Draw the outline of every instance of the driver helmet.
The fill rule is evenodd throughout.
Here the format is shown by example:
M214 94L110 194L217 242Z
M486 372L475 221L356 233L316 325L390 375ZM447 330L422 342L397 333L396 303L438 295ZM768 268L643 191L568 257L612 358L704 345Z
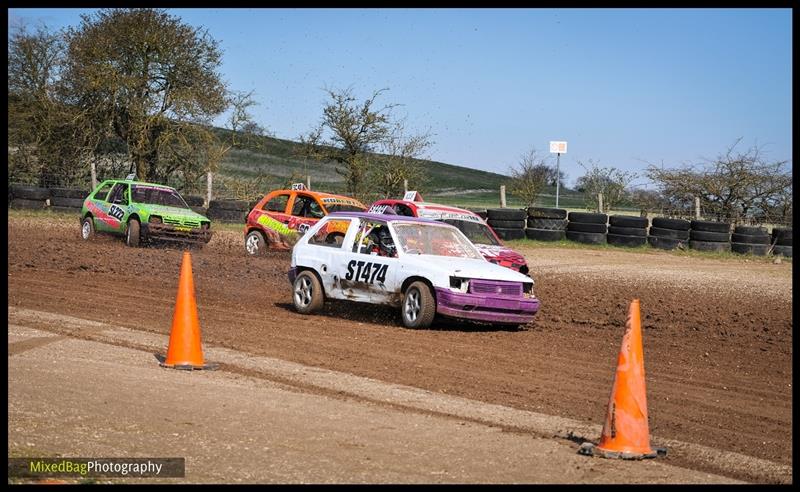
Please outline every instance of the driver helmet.
M375 229L374 233L378 239L378 243L380 250L384 255L392 257L396 255L396 247L390 233L389 229L385 226L380 226Z

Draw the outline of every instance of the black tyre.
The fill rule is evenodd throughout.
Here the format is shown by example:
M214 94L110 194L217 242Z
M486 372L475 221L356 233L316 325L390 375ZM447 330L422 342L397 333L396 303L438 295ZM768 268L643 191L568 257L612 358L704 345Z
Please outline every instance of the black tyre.
M421 281L414 281L406 290L403 294L401 306L401 315L404 326L408 328L427 328L432 324L436 311L436 305L435 300L428 285Z
M527 216L527 211L520 209L516 209L501 208L497 209L487 209L487 216L489 220L514 221L525 220Z
M565 238L565 230L554 230L531 228L527 228L525 231L526 236L528 239L544 241L559 241Z
M699 241L714 242L729 242L731 237L730 233L724 232L713 232L697 230L692 229L690 232L690 239Z
M529 207L527 210L528 216L533 218L552 219L565 219L567 216L567 211L564 209L553 208L533 207Z
M685 241L689 239L689 230L678 230L661 228L653 226L649 228L649 235L654 236L672 239L676 239Z
M141 243L141 238L140 225L139 221L135 219L131 219L128 223L126 234L126 244L130 247L139 247Z
M488 221L489 225L493 228L497 227L501 228L510 229L524 229L526 224L525 220L507 220L489 219Z
M494 227L492 228L499 237L504 240L510 240L523 239L525 236L525 229L516 229L496 228Z
M220 210L243 211L249 211L248 202L243 200L230 200L225 199L221 200L212 200L209 204L209 209Z
M46 202L42 200L33 200L18 198L13 198L9 204L9 207L15 209L32 209L30 210L42 209L46 207Z
M569 212L568 217L569 221L572 222L598 224L607 224L608 216L605 214L597 213Z
M774 245L772 252L773 255L780 255L788 258L792 258L792 246Z
M771 244L771 238L768 234L758 235L752 235L733 233L731 237L731 242L734 243L757 244Z
M569 231L595 233L605 234L607 231L607 226L604 224L594 223L590 223L574 222L570 220L567 225L566 230Z
M608 227L608 234L622 235L629 236L636 236L647 237L647 228L626 227L614 226L613 225Z
M668 218L660 217L656 217L652 219L652 226L664 229L680 230L687 231L689 230L691 225L690 221L681 219Z
M704 241L690 240L689 243L690 248L695 250L713 252L724 252L731 251L731 243L727 242L710 242Z
M204 197L195 195L187 195L183 197L187 204L191 207L202 207L204 203Z
M11 185L11 191L14 198L37 201L44 201L50 197L50 189L25 185Z
M81 236L83 240L92 240L95 236L95 229L93 219L91 216L87 216L82 220L81 227Z
M649 244L653 247L661 249L670 250L682 247L686 247L688 242L687 240L676 239L672 238L657 236L648 236L647 240Z
M308 270L304 270L298 274L293 285L293 293L292 297L294 306L297 311L302 314L311 314L321 309L324 303L324 293L321 283L315 273Z
M758 236L765 235L769 234L765 227L747 226L740 225L735 227L733 232L736 234Z
M267 244L263 234L257 230L252 230L245 236L245 251L250 256L263 256L266 252L267 248Z
M647 240L646 236L642 236L620 235L608 233L607 236L607 243L611 245L617 246L632 247L638 247L647 244Z
M606 234L599 233L583 232L574 231L566 230L566 238L572 241L588 244L606 244Z
M770 248L770 244L759 244L737 243L731 243L731 251L740 254L751 254L757 256L765 256Z
M50 198L50 202L51 206L61 207L82 208L84 199L80 198L70 198L54 196Z
M774 242L778 245L785 246L792 246L792 229L782 228L775 227L772 232L772 242Z
M690 228L694 231L712 232L719 233L730 233L730 224L723 222L706 221L696 220L692 220L690 224Z
M89 194L89 192L83 189L77 188L50 188L50 194L51 198L59 197L66 198L85 199Z
M628 228L646 229L650 223L646 217L640 217L624 215L613 215L609 217L609 225L614 226Z
M558 219L536 218L532 218L528 217L527 224L528 228L540 229L547 230L565 230L567 223L567 219Z

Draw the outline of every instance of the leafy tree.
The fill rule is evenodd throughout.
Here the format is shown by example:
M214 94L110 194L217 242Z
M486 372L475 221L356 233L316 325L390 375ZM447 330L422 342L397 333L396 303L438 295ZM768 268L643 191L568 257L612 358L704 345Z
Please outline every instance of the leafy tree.
M577 179L576 188L585 194L585 201L587 208L598 210L598 194L602 193L604 210L611 210L625 198L628 185L637 177L636 173L619 169L612 166L606 167L601 166L590 158L586 164L580 161L577 163L586 170L584 175Z
M791 170L787 168L788 161L766 161L758 147L753 146L743 151L736 150L741 138L714 159L700 164L671 169L660 166L650 165L647 170L648 177L654 182L665 197L678 206L693 207L695 196L700 198L702 208L707 214L722 220L743 221L748 218L771 215L773 219L785 220L791 217L792 177Z
M510 187L510 192L521 200L527 206L533 206L536 199L548 183L548 179L554 179L555 170L545 164L547 157L542 157L535 148L533 148L521 156L520 160L516 167L512 167L511 172L512 181Z
M103 131L124 141L139 177L155 181L164 180L174 168L174 162L165 166L161 156L166 153L176 154L197 136L196 129L186 123L208 120L222 113L227 107L226 88L217 71L221 63L221 52L216 41L205 30L187 25L160 9L105 9L94 15L83 15L80 26L66 30L67 57L61 80L65 102L86 114L97 132ZM175 143L181 144L168 152L165 147Z

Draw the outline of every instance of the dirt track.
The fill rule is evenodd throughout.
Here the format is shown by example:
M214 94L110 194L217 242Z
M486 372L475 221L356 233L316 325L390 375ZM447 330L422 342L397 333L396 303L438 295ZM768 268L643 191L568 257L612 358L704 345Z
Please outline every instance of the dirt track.
M787 464L792 463L792 313L791 265L678 257L664 253L643 254L609 251L540 249L522 251L528 259L543 307L535 322L520 331L498 330L476 325L440 321L429 331L404 330L394 310L351 304L329 304L320 316L301 316L292 310L286 273L290 256L283 252L256 259L245 257L240 236L223 232L202 251L193 253L194 276L204 341L259 354L508 406L597 423L602 422L630 298L641 298L651 434L732 451ZM81 317L138 329L157 327L160 334L170 330L181 252L176 249L130 249L111 237L84 244L78 236L78 220L41 230L41 222L9 218L9 305ZM672 464L691 466L678 456L668 456ZM745 469L737 478L753 479Z

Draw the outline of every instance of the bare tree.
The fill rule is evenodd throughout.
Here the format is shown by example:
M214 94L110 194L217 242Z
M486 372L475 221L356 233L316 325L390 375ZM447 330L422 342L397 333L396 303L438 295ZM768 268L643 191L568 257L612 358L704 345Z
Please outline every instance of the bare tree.
M427 178L424 163L420 160L425 152L433 145L431 130L413 135L406 135L405 122L396 122L393 133L386 138L381 147L385 155L378 157L375 165L371 167L370 178L376 192L383 196L399 196L404 190L403 185L406 180L412 189L422 190Z
M554 172L550 167L545 164L549 156L542 156L535 148L531 148L528 152L522 155L519 162L516 167L512 167L510 172L512 179L509 191L520 199L527 206L533 206L537 198L553 176Z
M760 148L755 145L743 151L735 150L742 139L740 138L725 151L712 160L707 159L704 163L672 169L651 165L647 168L647 175L658 187L661 193L675 204L693 203L695 197L700 197L702 209L719 219L737 222L758 215L762 215L768 211L773 214L780 210L784 220L791 212L792 173L787 167L788 161L776 161L768 162L764 159Z
M586 164L578 160L579 165L585 169L585 174L578 179L576 185L577 189L585 194L585 201L587 208L598 210L597 196L602 192L604 209L609 210L620 203L625 198L627 186L638 176L633 172L621 170L612 166L604 167L590 158Z
M325 89L330 99L323 108L323 116L320 123L300 139L307 156L319 160L334 161L340 165L335 168L337 173L344 177L347 192L356 197L362 197L366 192L366 179L369 167L373 159L373 151L391 135L393 129L391 111L398 104L389 104L378 107L375 100L388 89L379 89L361 103L357 103L351 88L342 90Z

